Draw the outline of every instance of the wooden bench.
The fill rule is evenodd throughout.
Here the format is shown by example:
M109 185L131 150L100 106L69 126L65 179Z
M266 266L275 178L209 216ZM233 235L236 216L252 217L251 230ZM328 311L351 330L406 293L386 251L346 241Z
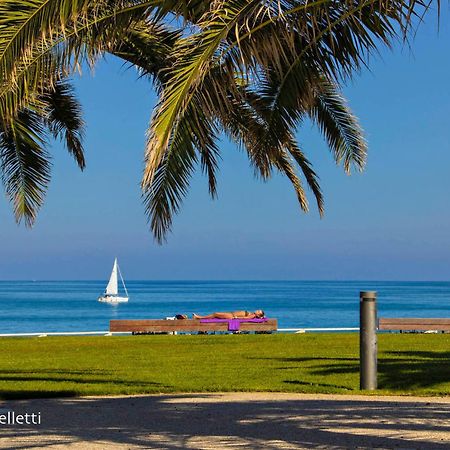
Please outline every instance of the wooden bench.
M110 332L130 332L134 334L147 333L163 333L186 332L228 332L228 322L218 323L203 323L199 320L188 319L178 320L152 320L147 319L143 320L110 320ZM246 322L241 322L239 331L246 332L253 332L268 333L277 331L277 319L269 319L265 322L258 323Z
M378 330L401 331L433 331L450 332L450 318L379 318Z

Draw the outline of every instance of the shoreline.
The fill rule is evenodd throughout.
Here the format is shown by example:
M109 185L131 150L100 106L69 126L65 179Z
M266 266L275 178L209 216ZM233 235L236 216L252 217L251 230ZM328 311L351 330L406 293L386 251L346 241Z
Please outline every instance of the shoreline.
M102 331L56 331L44 332L0 333L0 338L7 337L36 337L59 336L129 336L133 334L130 332L112 332L108 330L104 330ZM358 332L360 327L332 327L328 328L324 327L320 328L299 327L297 328L278 328L274 333L281 333L298 334L322 332L320 333ZM184 334L188 334L195 335L195 332L181 333Z

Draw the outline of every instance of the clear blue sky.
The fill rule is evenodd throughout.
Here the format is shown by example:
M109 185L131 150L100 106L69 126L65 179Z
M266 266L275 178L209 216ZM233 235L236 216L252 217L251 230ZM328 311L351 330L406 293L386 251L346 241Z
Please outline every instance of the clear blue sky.
M298 138L320 175L326 201L326 214L322 220L314 209L307 215L299 211L290 183L278 176L266 183L255 180L246 158L230 142L222 141L223 160L219 183L219 199L213 202L208 197L206 179L199 175L193 180L190 194L175 222L168 244L160 246L154 243L147 226L139 190L146 128L155 100L150 84L138 79L134 70L124 70L118 61L109 59L99 64L92 79L87 73L76 84L88 124L86 136L87 170L82 174L59 143L53 146L53 178L46 202L33 230L15 226L9 203L4 200L0 203L0 227L2 246L0 257L0 279L106 279L114 256L119 257L126 279L299 279L450 280L450 18L445 16L438 35L433 17L420 29L411 51L400 46L392 52L385 50L371 62L371 72L365 71L344 89L351 106L360 118L369 143L369 160L365 173L348 177L334 163L322 138L308 123L298 132Z

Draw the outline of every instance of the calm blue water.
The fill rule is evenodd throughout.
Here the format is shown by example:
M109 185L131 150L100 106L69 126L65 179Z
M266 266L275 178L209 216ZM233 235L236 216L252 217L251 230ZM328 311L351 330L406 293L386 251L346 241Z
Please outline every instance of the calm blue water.
M58 331L99 331L108 329L110 319L141 318L162 318L179 313L205 313L238 309L252 310L262 308L268 316L279 318L279 328L302 327L357 327L359 318L359 290L378 290L378 307L380 316L402 317L407 316L450 317L450 282L354 282L292 281L288 282L220 281L163 281L127 282L130 298L129 303L115 306L96 302L97 297L104 289L106 282L81 281L51 282L31 282L0 282L0 333Z

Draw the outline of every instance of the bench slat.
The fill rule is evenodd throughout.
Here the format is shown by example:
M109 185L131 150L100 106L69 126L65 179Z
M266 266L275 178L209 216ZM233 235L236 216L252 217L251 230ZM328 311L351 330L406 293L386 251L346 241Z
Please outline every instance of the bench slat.
M141 320L110 320L110 332L169 332L180 331L185 332L208 331L228 331L228 323L224 322L212 323L201 323L200 320L192 320L188 319L180 320ZM277 331L277 319L270 319L266 322L257 323L247 322L240 323L240 331Z
M415 330L420 331L436 330L439 331L450 331L450 318L380 318L378 330L388 330L411 331Z

